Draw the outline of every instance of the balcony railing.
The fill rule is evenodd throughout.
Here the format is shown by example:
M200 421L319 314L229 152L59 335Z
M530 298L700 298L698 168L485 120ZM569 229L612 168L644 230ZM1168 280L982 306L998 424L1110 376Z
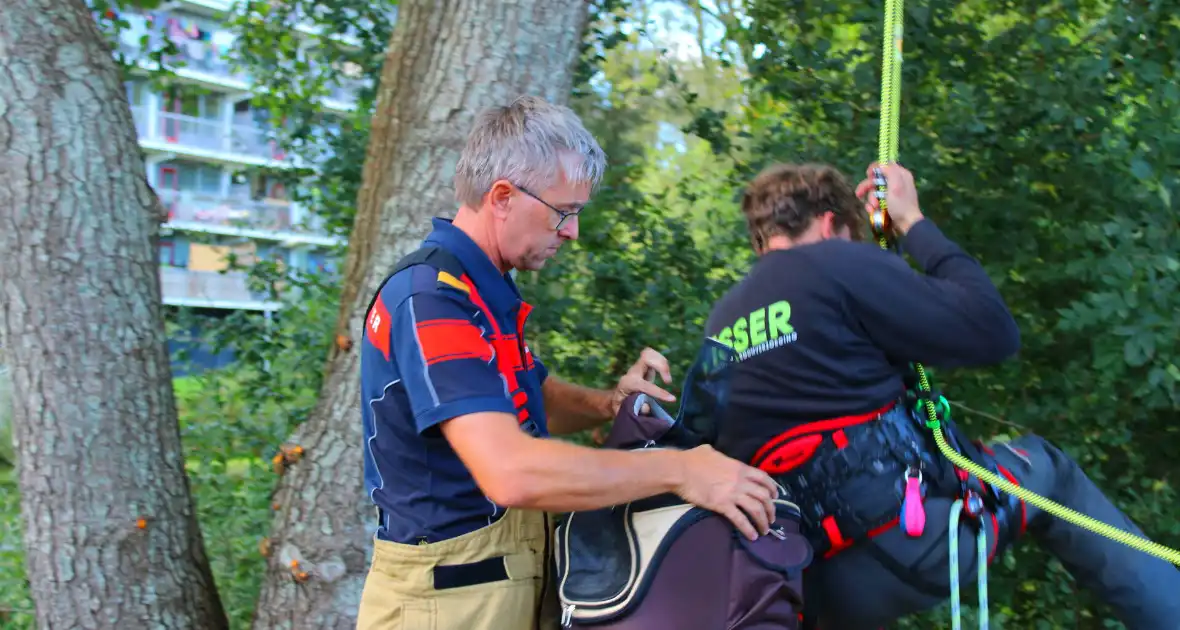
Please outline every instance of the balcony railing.
M273 141L269 140L261 129L241 124L227 124L219 120L200 118L164 111L150 111L142 106L132 106L132 112L140 139L176 145L178 149L185 147L220 153L228 153L264 159L281 161L285 159L284 153Z
M294 231L300 227L292 224L291 204L262 201L242 198L222 198L215 195L205 195L195 192L164 189L157 191L160 199L167 210L170 221L198 223L212 225L271 231Z
M252 87L253 79L248 72L235 68L236 35L227 27L213 28L201 33L188 18L165 11L153 11L146 14L129 11L119 13L119 18L127 22L127 27L119 30L116 46L118 52L127 59L151 67L156 61L148 54L159 52L168 41L177 49L175 54L161 56L163 63L168 67L190 71L204 75L191 77L212 84L220 84L237 89ZM356 103L356 90L362 86L360 79L340 77L340 86L332 88L328 99L351 106ZM339 76L340 72L332 71L330 76ZM100 16L96 11L94 16L97 20Z
M218 272L196 271L178 267L161 266L160 273L163 298L167 302L204 303L212 304L230 302L241 303L254 302L263 303L269 298L266 294L249 291L246 272Z

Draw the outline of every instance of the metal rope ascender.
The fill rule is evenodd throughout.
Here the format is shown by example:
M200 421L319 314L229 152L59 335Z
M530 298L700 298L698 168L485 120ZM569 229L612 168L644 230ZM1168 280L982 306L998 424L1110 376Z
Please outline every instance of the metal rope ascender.
M1068 508L1012 483L957 452L948 442L942 430L942 422L949 421L950 407L945 398L933 395L927 371L916 361L913 366L917 381L918 412L924 411L938 449L955 466L1002 491L1015 496L1047 513L1085 529L1180 566L1180 552L1102 522ZM899 135L904 0L886 0L882 44L882 85L880 97L881 116L879 134L878 164L884 165L897 162ZM958 524L964 505L961 497L953 505L950 514L949 546L951 598L953 630L961 628L960 613L958 548ZM870 215L870 224L880 247L890 250L892 227L886 204L886 179L879 168L874 173L875 194L880 203L878 209ZM987 577L987 538L981 529L977 537L979 573L979 607L980 627L984 630L988 628Z

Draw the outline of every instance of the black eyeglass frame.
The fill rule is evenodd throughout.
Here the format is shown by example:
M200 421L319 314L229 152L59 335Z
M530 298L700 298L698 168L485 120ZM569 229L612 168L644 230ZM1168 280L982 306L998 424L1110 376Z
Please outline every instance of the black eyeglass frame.
M577 217L585 208L580 208L576 211L571 212L558 209L546 201L522 186L513 184L517 189L541 203L553 211L559 216L559 220L554 230L559 231L570 217Z

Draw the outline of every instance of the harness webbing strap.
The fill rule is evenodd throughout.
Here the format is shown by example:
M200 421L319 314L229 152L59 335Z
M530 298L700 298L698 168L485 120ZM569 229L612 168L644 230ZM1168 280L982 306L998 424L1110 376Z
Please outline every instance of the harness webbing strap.
M949 575L951 596L952 630L961 630L960 590L958 538L960 514L963 508L963 499L957 499L953 504L950 512L948 528L949 548ZM984 629L988 627L987 581L988 549L986 537L981 530L976 537L977 543L978 590L980 627Z
M806 531L816 554L828 559L860 541L873 538L897 526L900 520L897 513L865 514L844 504L837 490L846 479L867 472L866 466L882 457L901 467L903 463L890 459L914 439L921 439L918 426L908 418L894 422L878 431L869 426L875 422L884 422L889 411L909 412L894 401L868 413L808 422L795 426L767 441L750 460L750 464L770 474L785 485L805 513ZM901 474L900 470L894 469L891 474Z
M776 436L763 445L755 454L751 460L750 465L760 468L771 474L781 474L789 471L791 467L785 467L780 463L771 461L779 450L793 439L807 435L839 430L874 420L891 409L896 403L892 402L876 410L863 414L811 422L796 426ZM846 445L846 438L841 434L834 433L833 438L839 446L842 439ZM795 458L784 458L788 461Z

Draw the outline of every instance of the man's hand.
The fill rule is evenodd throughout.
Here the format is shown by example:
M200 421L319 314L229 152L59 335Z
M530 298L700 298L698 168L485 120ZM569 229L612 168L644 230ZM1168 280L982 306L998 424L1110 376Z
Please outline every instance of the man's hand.
M776 515L774 499L778 497L778 485L763 471L721 454L707 445L682 452L684 467L681 476L682 482L674 492L685 501L725 516L750 540L756 540L759 534L766 534Z
M658 400L666 402L673 402L677 399L669 392L654 384L654 374L658 373L665 383L671 383L670 367L667 360L662 354L651 348L645 348L641 353L639 360L631 366L618 382L611 400L611 417L616 416L623 401L630 395L637 392L646 394ZM651 411L645 407L641 412L646 414ZM647 378L650 373L651 379Z
M894 231L903 235L915 224L924 218L919 206L917 193L912 174L899 164L893 163L883 166L878 163L873 163L866 170L867 178L859 183L856 189L857 198L866 199L865 208L870 215L878 210L880 202L875 193L876 187L874 183L874 169L880 168L886 180L886 209L892 222Z

